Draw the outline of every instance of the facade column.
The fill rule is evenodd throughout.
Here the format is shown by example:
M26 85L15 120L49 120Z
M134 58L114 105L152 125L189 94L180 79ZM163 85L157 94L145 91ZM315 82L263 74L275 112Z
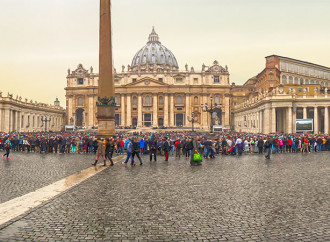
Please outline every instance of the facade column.
M314 107L314 133L317 134L319 130L318 125L319 127L318 122L318 108L316 107Z
M123 93L121 96L121 126L126 126L126 118L125 116L126 112L125 107L126 109L125 100L125 96Z
M86 126L90 128L93 126L95 126L94 123L94 117L95 113L94 108L94 96L92 95L87 95L88 99L88 117L87 119Z
M209 130L210 125L208 121L208 116L211 115L207 112L202 111L202 115L201 126L203 129ZM202 94L202 102L204 105L208 103L208 96L204 94ZM223 127L225 124L224 122Z
M292 119L292 107L288 107L287 112L287 133L292 133L292 122L293 124Z
M307 107L303 107L303 119L307 119Z
M329 133L329 109L328 111L329 107L325 106L324 117L324 133L327 134Z
M225 103L224 102L225 106L225 122L223 126L229 129L230 129L230 96L229 94L225 94L225 101L224 99Z
M274 107L272 107L271 112L271 131L272 133L276 133L276 121L277 123L276 116L276 108Z
M10 109L5 109L4 116L4 131L6 132L10 132Z
M263 117L264 122L263 123L263 133L266 134L270 133L271 131L270 117L271 113L270 111L270 107L265 107Z
M131 103L131 94L127 94L127 102L126 109L127 117L126 124L127 126L131 126L132 125L131 110L132 110Z
M297 112L297 108L295 112L294 111L292 116L294 117L292 118L293 120L293 133L296 133L296 126Z
M138 96L138 120L137 125L138 127L142 127L142 97L140 93Z
M169 126L168 113L168 108L169 104L168 99L168 94L163 95L165 96L164 99L164 127L168 127Z
M153 127L158 127L158 104L157 100L158 102L158 97L156 93L153 97Z
M174 127L175 126L174 121L174 97L172 93L170 96L170 127Z
M188 127L189 123L188 119L188 115L189 117L191 116L190 107L191 109L190 100L190 95L188 94L186 94L186 98L185 109L185 124L184 126Z

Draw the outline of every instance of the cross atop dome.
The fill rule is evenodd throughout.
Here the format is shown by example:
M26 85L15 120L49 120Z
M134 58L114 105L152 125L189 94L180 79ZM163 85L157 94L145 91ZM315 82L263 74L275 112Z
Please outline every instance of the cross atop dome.
M149 42L159 42L159 37L157 33L156 34L155 30L153 25L151 34L149 34L149 39L148 37Z

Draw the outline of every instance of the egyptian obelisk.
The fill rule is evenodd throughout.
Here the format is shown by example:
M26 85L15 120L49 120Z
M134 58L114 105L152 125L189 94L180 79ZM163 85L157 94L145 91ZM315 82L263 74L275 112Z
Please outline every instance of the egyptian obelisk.
M114 101L115 92L114 87L113 71L112 52L111 20L111 0L100 0L100 21L99 44L99 74L98 93L97 112L98 128L98 132L97 136L100 137L107 138L111 137L114 133L115 126Z

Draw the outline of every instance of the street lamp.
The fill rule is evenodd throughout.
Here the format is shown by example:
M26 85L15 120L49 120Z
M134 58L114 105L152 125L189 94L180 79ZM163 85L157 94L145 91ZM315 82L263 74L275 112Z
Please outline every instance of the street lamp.
M191 117L187 116L188 123L189 122L193 123L192 124L192 132L194 132L194 123L198 121L198 116L194 116L195 114L193 111L191 114Z
M201 108L203 112L207 112L210 113L211 116L210 121L211 119L210 126L210 131L212 134L213 130L213 124L212 120L213 112L215 112L215 109L220 109L221 111L222 105L220 104L215 103L213 108L213 97L210 97L210 99L211 103L210 108L207 103L203 104L201 104Z
M45 123L45 132L47 132L47 122L50 122L51 120L50 116L49 119L45 116L41 116L41 121Z

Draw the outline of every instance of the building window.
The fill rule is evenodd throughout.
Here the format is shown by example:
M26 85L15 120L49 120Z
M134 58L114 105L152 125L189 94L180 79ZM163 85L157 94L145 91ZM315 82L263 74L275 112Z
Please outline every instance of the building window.
M158 126L161 127L164 125L163 118L159 118L158 121Z
M214 83L220 83L220 80L219 76L214 76Z
M79 97L77 101L77 106L83 106L83 98L81 97Z
M115 114L115 124L116 126L120 126L121 125L121 121L120 114Z
M84 79L82 78L77 78L77 84L79 85L83 85L84 83Z
M293 77L291 76L289 76L289 84L293 84Z
M182 104L182 96L177 96L177 104Z
M316 84L319 84L319 81L317 79Z
M116 105L119 105L119 99L116 95L115 97L115 101Z
M177 108L178 111L182 111L182 108Z
M215 96L215 104L220 104L220 97L219 96Z
M194 98L194 104L198 104L198 97L196 95Z
M270 74L269 76L270 80L273 80L273 74Z
M163 109L164 108L159 108L159 111L162 111Z
M161 95L159 98L159 104L163 105L161 104L163 104L163 97Z
M133 105L137 105L137 97L135 95L133 98Z
M309 84L309 80L307 79L305 79L305 84L309 85L307 84Z
M183 79L181 78L176 78L176 83L183 83Z
M285 62L281 62L281 71L286 71L286 63Z
M294 84L297 84L295 85L299 84L298 78L296 76L294 79Z
M300 80L300 85L303 85L304 81L302 77Z
M136 109L138 108L133 108L134 111L138 110Z
M150 96L146 96L145 99L145 104L150 104Z
M312 80L311 79L310 84L314 84L314 80Z
M158 78L158 81L163 82L163 78Z
M133 77L132 82L136 82L137 80L138 79L134 78Z
M301 87L300 87L296 90L298 90L298 93L302 93L303 92L303 88Z
M282 75L282 82L283 84L287 84L287 79L286 75Z
M193 78L194 84L198 84L198 78L194 78L194 80Z

